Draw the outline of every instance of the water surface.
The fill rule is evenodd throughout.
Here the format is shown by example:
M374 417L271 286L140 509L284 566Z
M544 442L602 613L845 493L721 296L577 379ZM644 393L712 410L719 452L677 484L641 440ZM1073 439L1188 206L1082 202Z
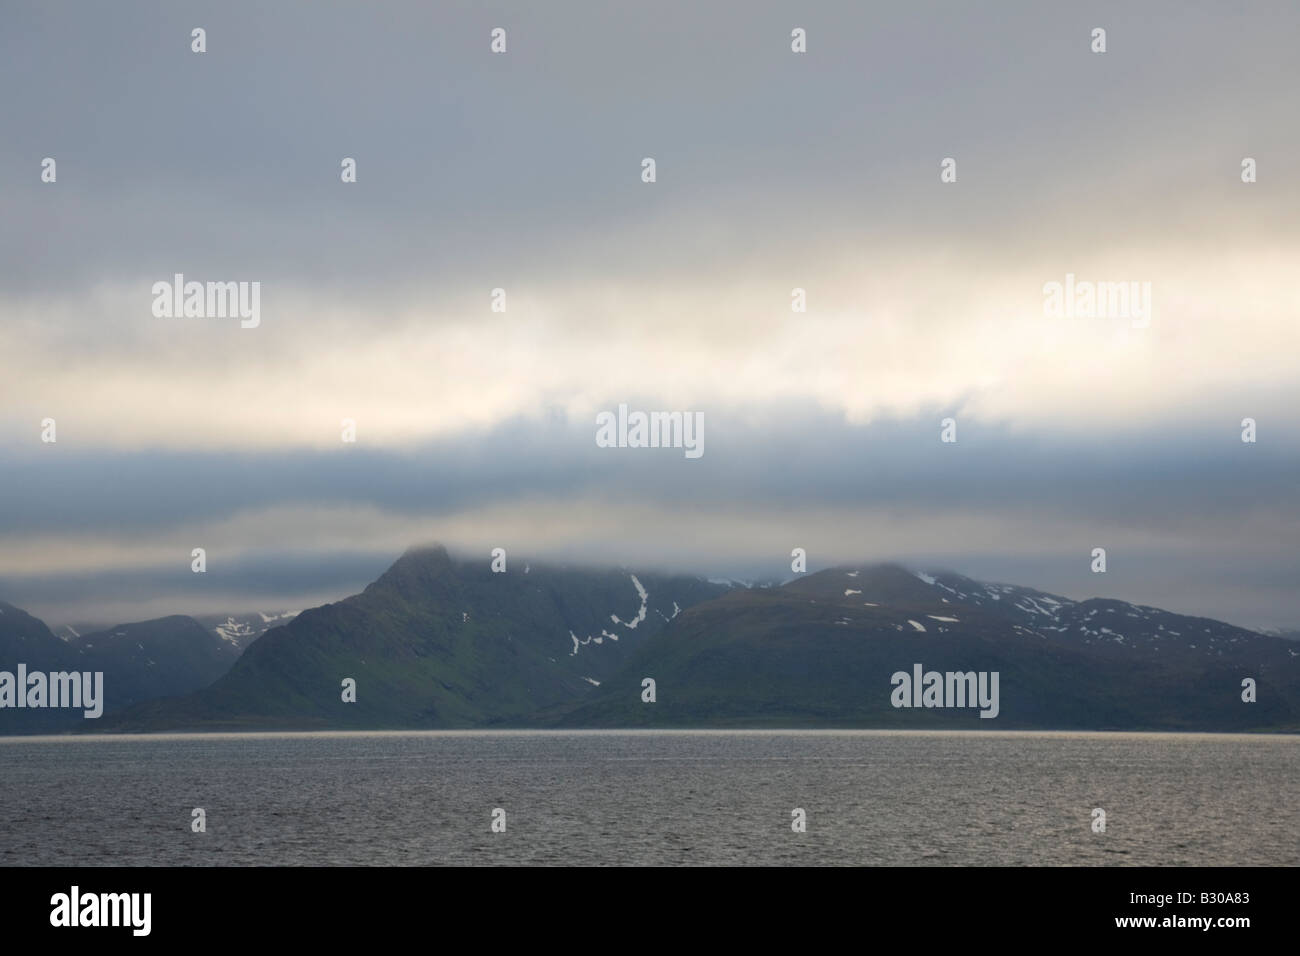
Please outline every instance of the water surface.
M1083 865L1300 865L1300 737L1239 735L863 732L650 732L169 735L0 739L0 865L570 864ZM194 807L206 810L207 833L192 833L189 822ZM806 811L807 833L791 831L791 810ZM506 811L506 833L489 830L494 808ZM1106 810L1106 833L1092 833L1091 812Z

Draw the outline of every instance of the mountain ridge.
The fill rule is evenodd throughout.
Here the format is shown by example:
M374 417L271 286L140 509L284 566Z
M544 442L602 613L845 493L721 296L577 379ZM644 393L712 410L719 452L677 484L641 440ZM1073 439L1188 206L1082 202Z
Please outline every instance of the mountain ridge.
M148 729L173 720L184 726L356 727L466 727L530 721L533 714L577 698L615 671L630 647L670 622L680 608L723 591L700 578L620 569L525 563L505 573L493 573L488 561L455 560L441 544L412 547L358 594L306 611L252 643L229 673L204 690L179 702L158 701L133 709L113 726ZM342 703L342 681L356 680L356 702Z
M419 545L408 549L359 593L302 612L282 623L262 614L266 629L205 685L170 694L132 692L121 676L112 713L81 730L391 729L453 727L854 726L1079 729L1300 730L1300 648L1293 642L1220 622L1105 598L1073 599L1018 585L983 582L949 571L916 571L897 563L840 564L775 584L738 588L691 575L511 560L508 572L495 573L487 559L455 557L442 545ZM970 712L900 708L890 704L890 678L915 666L1000 675L1004 703L993 722ZM56 661L85 660L89 645L114 641L137 659L149 655L134 624L64 642L28 614L0 602L0 612L10 610L11 646L21 639ZM183 628L197 648L199 623L180 616L141 623ZM1260 696L1254 704L1240 700L1242 679L1256 680ZM642 703L642 680L656 680L657 701ZM345 679L355 680L355 701L343 701ZM0 652L6 652L4 619L0 616Z
M1073 600L1014 585L990 585L947 572L911 572L898 565L840 566L806 575L774 589L730 594L691 610L674 629L575 711L546 715L552 724L655 726L881 726L1068 729L1233 730L1300 730L1300 651L1285 640L1219 622L1108 599ZM1001 673L1003 705L995 724L969 711L899 709L890 702L891 677L918 664L946 671ZM637 693L645 677L656 680L657 703L643 707ZM1252 704L1241 699L1245 677L1256 681L1262 695Z

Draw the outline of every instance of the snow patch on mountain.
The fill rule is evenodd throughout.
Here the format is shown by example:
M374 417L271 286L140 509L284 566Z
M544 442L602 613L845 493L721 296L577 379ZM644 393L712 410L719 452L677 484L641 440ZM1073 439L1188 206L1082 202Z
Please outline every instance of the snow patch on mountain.
M261 618L264 623L268 623L278 620L287 620L297 616L298 612L294 611L290 611L279 614L268 615L259 611L257 613Z
M249 624L236 620L232 615L222 624L217 625L214 629L220 638L238 647L241 646L254 636L254 630Z
M1025 607L1021 602L1016 602L1016 606L1025 612L1040 614L1054 618L1055 612L1043 607L1032 597L1028 595L1022 595L1023 599L1029 603L1030 607Z
M648 611L648 592L639 580L634 574L628 574L640 599L640 605L636 617L629 621L622 621L616 614L610 613L609 618L615 625L620 624L630 630L634 629L646 619ZM588 635L585 639L580 639L570 630L570 636L573 642L573 646L569 656L576 656L580 647L593 643L599 645L603 643L603 639L607 638L613 641L618 641L618 636L603 628L599 636ZM674 611L672 616L676 617L681 610L674 600ZM663 617L662 612L657 612Z
M621 621L617 615L611 613L610 618L614 624L621 624L629 629L634 629L645 620L647 613L648 593L635 575L629 575L640 598L641 603L636 617L632 620L627 622Z

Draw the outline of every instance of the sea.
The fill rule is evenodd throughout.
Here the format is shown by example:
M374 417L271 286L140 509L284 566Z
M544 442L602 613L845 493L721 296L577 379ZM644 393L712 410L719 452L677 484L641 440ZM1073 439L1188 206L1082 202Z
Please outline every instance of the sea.
M1300 865L1300 736L1114 733L797 731L493 732L428 732L0 737L0 865L222 865L969 866Z

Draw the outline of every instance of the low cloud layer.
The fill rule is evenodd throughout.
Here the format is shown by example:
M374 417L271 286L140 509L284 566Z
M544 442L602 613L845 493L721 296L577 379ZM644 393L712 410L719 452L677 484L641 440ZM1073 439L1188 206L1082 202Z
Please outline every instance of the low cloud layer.
M803 413L739 418L706 414L706 455L694 461L673 448L597 448L594 425L555 418L543 425L519 420L485 435L463 436L402 453L349 446L327 451L81 455L56 445L46 459L5 463L15 485L0 507L6 534L0 557L0 594L70 620L94 616L95 604L137 596L141 604L176 611L223 606L295 607L334 588L334 598L359 589L408 545L439 540L471 557L501 546L519 558L657 566L739 578L785 577L792 547L806 547L813 566L894 559L994 576L1081 597L1103 594L1261 626L1284 626L1300 617L1293 584L1297 577L1296 455L1275 445L1242 443L1235 422L1212 429L1100 439L1015 433L959 423L957 443L941 444L938 416L855 426L807 408ZM1104 577L1087 569L1092 547L1107 547L1110 569ZM194 576L188 566L194 546L208 550L209 572Z

